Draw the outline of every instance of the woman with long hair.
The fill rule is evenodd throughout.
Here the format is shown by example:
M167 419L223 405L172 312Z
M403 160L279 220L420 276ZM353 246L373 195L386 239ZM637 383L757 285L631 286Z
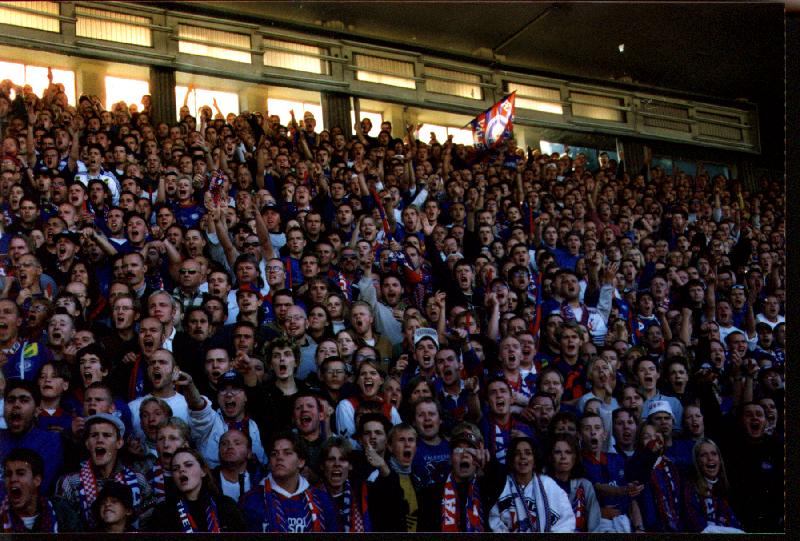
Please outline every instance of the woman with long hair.
M585 478L577 440L573 435L565 433L559 433L552 436L548 461L547 472L568 495L575 515L577 532L595 532L600 522L600 507L592 483Z
M173 479L178 491L176 496L167 500L163 505L158 506L150 523L152 531L160 531L194 533L242 532L247 530L240 511L234 500L221 494L204 459L198 451L184 446L177 451L172 458Z
M379 411L394 425L401 422L400 415L394 407L384 400L381 391L384 380L384 375L379 366L378 361L374 359L364 359L356 368L356 384L358 393L339 402L336 409L336 425L340 436L349 438L351 444L356 443L354 439L356 431L356 415L360 407L365 404L376 404L381 407Z
M512 438L507 457L507 464L510 470L507 476L505 485L497 501L490 511L489 523L492 531L507 533L570 533L575 531L576 521L574 512L567 493L549 476L539 473L541 463L536 458L536 445L530 437Z
M307 310L308 318L308 326L307 333L313 338L316 343L320 343L323 340L333 337L332 319L327 308L320 304L314 304Z
M694 469L693 474L684 487L685 526L687 531L709 533L727 533L742 532L742 528L729 503L729 486L724 463L719 448L715 442L706 438L700 438L693 447L693 459Z
M350 475L353 469L352 456L352 448L346 439L334 435L323 444L321 452L322 478L322 484L334 503L337 512L338 530L346 533L371 531L371 527L367 507L366 486L350 480Z

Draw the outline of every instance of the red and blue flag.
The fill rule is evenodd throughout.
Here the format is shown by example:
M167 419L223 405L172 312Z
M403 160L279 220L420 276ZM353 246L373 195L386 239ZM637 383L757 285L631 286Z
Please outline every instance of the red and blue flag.
M494 149L513 134L513 120L515 108L515 92L508 95L488 109L480 114L470 122L473 132L474 145L481 150Z

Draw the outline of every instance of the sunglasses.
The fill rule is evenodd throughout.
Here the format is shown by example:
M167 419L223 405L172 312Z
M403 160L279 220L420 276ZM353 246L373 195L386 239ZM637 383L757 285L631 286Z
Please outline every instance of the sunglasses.
M254 242L246 242L242 245L245 247L252 247L250 248L258 247L260 246L260 242L256 241L252 241Z
M357 259L357 256L353 254L353 255L348 254L346 255L342 255L341 258L343 260L353 260Z
M187 274L192 275L196 274L200 271L193 269L180 269L178 274L185 275Z

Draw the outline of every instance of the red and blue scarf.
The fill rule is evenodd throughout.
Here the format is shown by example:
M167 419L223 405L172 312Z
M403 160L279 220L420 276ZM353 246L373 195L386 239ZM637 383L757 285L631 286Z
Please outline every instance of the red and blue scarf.
M444 486L442 505L442 513L441 532L460 532L459 528L461 508L458 501L458 495L452 475L453 474L449 474ZM475 479L472 479L469 484L467 492L467 498L465 507L466 513L466 532L483 532L484 528L483 519L481 515L481 506L479 493Z
M197 533L197 525L193 517L187 511L187 505L182 498L177 501L177 507L183 533ZM211 533L218 533L221 531L217 512L217 508L213 498L209 497L206 509L206 532Z
M39 517L34 526L34 530L30 530L26 529L24 522L11 508L7 496L0 506L0 518L2 521L2 533L58 533L58 525L56 515L53 507L50 501L43 497L39 497L38 507L39 513Z

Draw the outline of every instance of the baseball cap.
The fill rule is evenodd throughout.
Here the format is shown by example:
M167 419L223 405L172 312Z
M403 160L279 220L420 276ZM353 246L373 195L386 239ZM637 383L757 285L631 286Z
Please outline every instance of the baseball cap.
M73 243L77 246L80 246L80 238L78 234L74 232L68 231L62 231L54 236L54 242L58 242L62 238L66 239Z
M646 420L652 415L659 413L668 413L674 417L672 410L668 402L663 400L654 400L648 402L645 406L642 413L642 419Z
M85 422L84 430L88 435L88 428L93 424L101 422L109 423L113 425L118 429L120 438L124 437L125 433L125 427L121 419L114 415L107 413L98 413L88 417Z
M437 349L439 349L438 333L435 329L422 327L415 330L414 335L414 346L416 347L419 342L424 339L429 339L433 341Z
M240 293L247 292L255 294L261 299L262 295L259 287L253 283L250 282L246 283L242 283L236 291L237 297Z
M218 380L217 386L219 390L223 389L227 386L232 386L237 387L243 389L245 388L244 381L242 377L239 373L234 370L229 370L220 376Z
M270 202L261 207L261 211L262 215L265 212L269 211L280 212L279 205L275 202Z
M458 444L463 444L473 449L477 449L478 447L477 439L469 432L466 431L454 436L450 440L450 447L451 449L455 448Z
M121 502L126 509L133 509L133 496L130 487L125 484L115 481L110 481L105 483L93 504L93 508L95 512L99 512L99 508L106 499L110 498L114 498Z

